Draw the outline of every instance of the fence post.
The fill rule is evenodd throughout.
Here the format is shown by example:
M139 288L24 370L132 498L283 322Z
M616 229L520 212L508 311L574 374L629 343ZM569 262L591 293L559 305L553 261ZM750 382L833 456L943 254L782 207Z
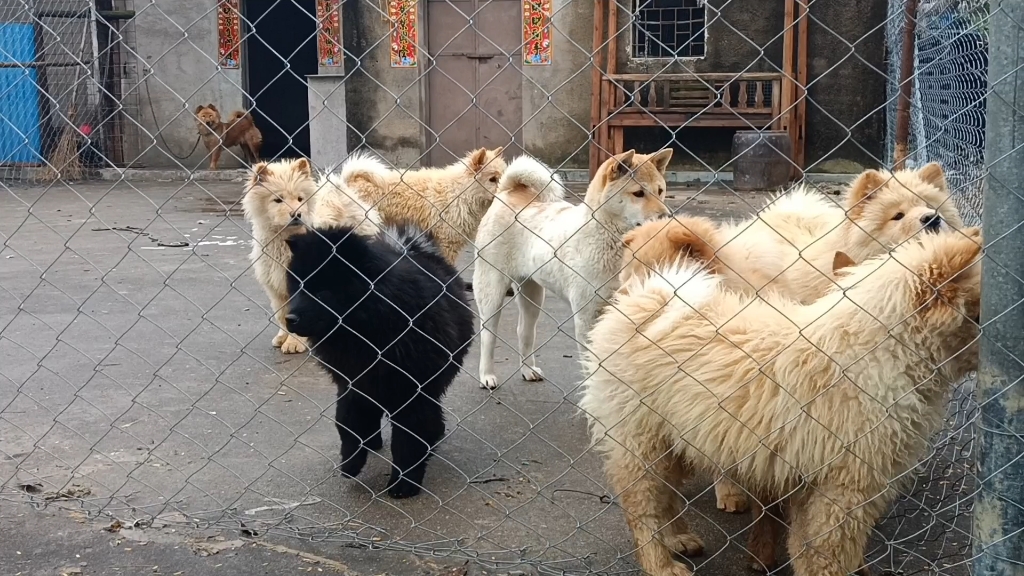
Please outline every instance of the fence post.
M987 101L986 161L989 165L984 198L983 222L985 239L988 243L983 272L982 320L984 324L977 393L980 409L978 424L978 486L973 519L974 547L974 575L979 576L1024 576L1024 379L1024 231L1024 69L1024 0L1002 0L992 3L990 26L989 95Z

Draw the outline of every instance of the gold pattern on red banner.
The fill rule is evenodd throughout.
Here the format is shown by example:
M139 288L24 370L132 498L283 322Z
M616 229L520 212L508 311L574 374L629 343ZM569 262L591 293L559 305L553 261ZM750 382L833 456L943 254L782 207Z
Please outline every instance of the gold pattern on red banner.
M217 18L218 36L218 58L221 67L225 68L236 69L240 67L241 49L240 0L220 0L218 4Z
M417 6L418 0L388 0L388 14L392 27L390 37L391 66L398 68L413 68L418 66L418 29Z
M319 67L338 67L343 65L343 50L341 42L341 27L339 0L316 0L316 14L319 28L318 43Z
M523 37L524 45L523 49L524 65L551 65L552 52L551 39L551 0L523 0Z

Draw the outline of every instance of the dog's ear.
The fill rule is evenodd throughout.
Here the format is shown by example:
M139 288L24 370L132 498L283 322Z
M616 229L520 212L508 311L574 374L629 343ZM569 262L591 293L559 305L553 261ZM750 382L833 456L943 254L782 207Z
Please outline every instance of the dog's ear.
M667 238L683 257L708 262L712 261L715 256L714 249L702 238L692 230L681 224L671 225L667 232Z
M629 175L632 168L632 163L635 156L635 150L630 150L614 156L610 160L607 176L608 180L612 181Z
M196 108L194 113L197 115L205 108L203 105L198 105Z
M918 170L918 175L921 180L943 191L948 192L948 187L943 168L938 162L932 162L927 164Z
M492 159L500 157L504 150L504 146L500 146L497 148L489 151L489 155Z
M639 234L638 229L634 228L625 234L622 239L623 242L627 247L632 248L633 244L638 240Z
M259 162L252 167L252 174L250 178L250 184L253 185L264 182L270 174L269 166L267 162Z
M673 151L670 147L654 154L649 158L660 174L664 175L666 172L670 161L673 155Z
M219 112L218 108L213 104L211 103L206 106L206 107L211 110L219 113Z
M846 208L849 210L854 210L876 191L886 184L890 177L878 170L868 170L859 175L851 184L846 197Z
M486 165L488 161L488 150L484 148L479 148L471 154L468 162L468 166L472 172L477 173L481 171Z
M837 275L846 268L848 268L856 265L856 262L847 254L841 251L837 251L834 256L832 268L833 276Z
M308 177L312 177L312 169L308 159L304 158L299 158L293 162L292 167L298 172Z

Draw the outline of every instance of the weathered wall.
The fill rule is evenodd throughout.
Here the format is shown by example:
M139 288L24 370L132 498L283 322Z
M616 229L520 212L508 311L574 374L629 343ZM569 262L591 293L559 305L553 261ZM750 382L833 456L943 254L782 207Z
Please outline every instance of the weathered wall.
M153 70L147 84L140 87L140 105L138 117L133 120L143 125L138 151L126 150L126 159L152 167L205 167L207 153L201 143L190 157L181 161L173 156L187 153L196 142L197 132L193 110L200 104L215 103L221 111L244 108L242 69L219 70L217 60L217 31L215 3L208 0L153 0L144 10L140 9L133 21L136 37L136 50L139 57L140 77L148 69ZM232 153L222 155L221 168L240 166ZM150 112L150 98L157 121Z
M376 2L346 1L342 3L343 32L346 54L345 69L349 73L345 83L348 125L348 147L351 152L365 145L396 165L403 167L411 166L419 160L424 148L424 136L421 76L425 75L426 57L421 53L420 68L391 68L388 35L390 27L386 19L382 18ZM425 14L420 10L421 31Z
M526 152L553 167L577 168L586 167L589 155L591 74L591 60L593 17L593 3L577 0L554 0L553 5L553 25L552 40L553 58L551 66L524 66L523 97L524 140Z

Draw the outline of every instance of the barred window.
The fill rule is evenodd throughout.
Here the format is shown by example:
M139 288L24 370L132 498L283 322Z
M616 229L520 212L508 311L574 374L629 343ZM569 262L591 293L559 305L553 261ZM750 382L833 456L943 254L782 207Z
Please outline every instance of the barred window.
M673 58L704 57L706 49L705 27L706 23L705 0L634 0L633 5L632 34L632 54L634 58Z

